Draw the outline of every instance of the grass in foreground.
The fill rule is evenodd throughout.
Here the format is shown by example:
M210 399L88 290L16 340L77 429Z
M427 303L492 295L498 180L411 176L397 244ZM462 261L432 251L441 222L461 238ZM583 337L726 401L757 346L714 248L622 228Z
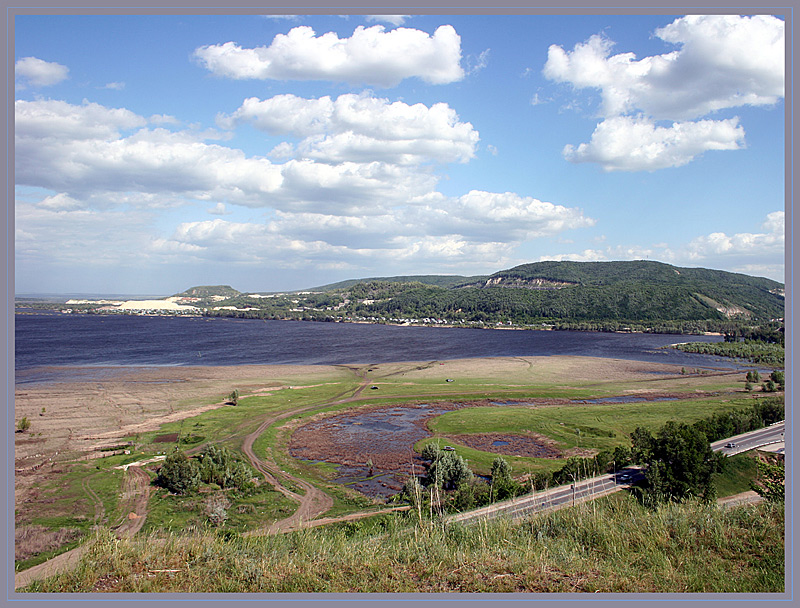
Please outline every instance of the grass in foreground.
M339 526L262 538L222 535L210 530L194 530L182 535L156 535L136 540L117 540L107 532L99 532L88 545L88 550L77 570L31 585L26 592L65 592L389 592L784 592L784 514L782 505L762 504L731 509L693 502L647 510L630 497L614 497L548 514L540 514L517 526L505 520L468 526L437 521L414 524L411 515L382 518L379 526Z

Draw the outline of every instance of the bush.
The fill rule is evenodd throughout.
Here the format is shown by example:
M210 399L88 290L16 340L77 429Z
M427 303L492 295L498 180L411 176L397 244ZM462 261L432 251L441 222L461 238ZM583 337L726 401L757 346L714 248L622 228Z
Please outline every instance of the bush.
M202 481L209 484L213 483L222 488L234 488L242 491L251 490L254 486L252 481L253 473L249 467L225 447L219 448L213 445L208 445L200 453L199 476Z
M200 477L197 464L194 460L190 460L183 452L177 451L167 457L164 463L158 472L155 482L158 485L176 494L186 494L196 489L200 482Z
M27 417L23 417L22 419L18 421L17 426L17 432L24 432L28 430L30 428L31 424Z

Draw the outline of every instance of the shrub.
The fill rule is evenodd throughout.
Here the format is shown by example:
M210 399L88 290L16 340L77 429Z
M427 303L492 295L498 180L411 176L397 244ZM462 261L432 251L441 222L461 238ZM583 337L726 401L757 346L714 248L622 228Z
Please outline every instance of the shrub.
M193 460L189 460L183 452L177 451L168 456L162 466L159 470L155 482L156 484L176 494L185 494L194 490L200 484L200 476L197 463Z
M30 428L31 424L27 417L23 417L22 419L18 421L17 426L17 432L24 432L28 430Z

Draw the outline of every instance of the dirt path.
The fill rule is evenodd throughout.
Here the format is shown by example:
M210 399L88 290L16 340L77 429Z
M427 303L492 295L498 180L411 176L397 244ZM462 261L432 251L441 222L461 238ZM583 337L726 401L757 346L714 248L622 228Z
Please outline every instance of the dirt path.
M113 529L118 537L131 537L141 529L146 519L150 488L150 477L145 471L138 467L132 466L127 468L123 484L121 508L128 515L123 516L121 522ZM83 545L59 555L43 563L15 574L14 589L19 589L28 585L34 581L58 574L72 569L76 567L85 550ZM95 504L95 523L100 522L105 516L105 510L102 502L85 480L82 485Z
M105 508L103 502L89 485L89 480L93 478L84 478L81 483L83 489L93 503L95 512L94 519L95 526L104 522L105 516Z
M369 382L364 366L342 366L352 371L360 379L360 383L350 397L345 397L352 389L346 391L326 402L292 409L265 418L255 431L245 436L242 446L243 451L254 468L260 472L269 483L286 496L299 502L298 509L289 517L275 522L266 530L253 531L249 534L272 534L302 527L304 523L313 520L329 510L333 505L332 497L308 482L284 472L280 468L274 461L260 458L254 453L253 444L257 438L274 423L307 411L347 402L357 399ZM288 481L303 490L304 494L299 494L285 487L280 480Z
M123 485L123 489L121 509L123 513L123 520L114 530L119 537L131 537L143 527L147 514L147 507L150 491L150 478L146 471L136 466L127 467Z

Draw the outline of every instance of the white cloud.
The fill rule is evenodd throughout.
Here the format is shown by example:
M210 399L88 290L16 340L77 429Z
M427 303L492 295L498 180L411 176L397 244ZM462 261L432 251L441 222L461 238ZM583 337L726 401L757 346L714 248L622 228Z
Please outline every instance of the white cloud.
M642 117L612 117L598 124L589 143L584 143L577 146L567 145L564 149L564 157L571 162L592 162L600 164L605 171L649 171L685 165L704 152L710 150L735 150L744 146L744 131L736 119L673 123L670 127L661 127Z
M117 137L120 131L146 126L147 120L125 109L107 108L95 103L85 102L81 105L74 105L58 100L44 100L32 101L16 100L15 105L15 135L23 139L33 138L51 141L58 140L76 140L107 139Z
M105 89L116 90L122 90L126 87L124 82L111 82L106 84L103 88Z
M323 164L308 160L291 160L277 166L264 157L248 157L240 150L202 141L205 133L143 128L125 137L120 132L121 128L147 124L144 119L126 110L109 110L95 104L74 106L61 102L16 102L16 179L18 184L47 188L81 198L95 192L138 192L227 202L253 207L267 207L301 210L338 209L344 213L359 209L369 213L377 207L375 200L384 205L399 204L428 192L436 185L436 177L413 167L402 167L382 162Z
M266 155L270 158L276 160L285 160L291 158L295 153L295 148L290 142L282 142L276 146Z
M69 197L59 194L45 199L40 205L17 201L15 205L15 222L19 227L15 241L15 262L18 266L35 268L56 265L78 265L85 270L100 266L128 266L134 258L138 265L143 261L144 250L153 228L153 216L147 212L129 211L97 211L86 209L78 202L70 201Z
M525 241L594 225L581 211L513 193L472 192L451 198L436 191L437 175L420 163L430 160L455 160L473 154L478 134L445 104L410 106L364 95L318 100L283 97L273 106L296 118L289 133L309 134L298 146L326 158L325 164L309 158L293 158L281 164L205 139L210 133L154 127L132 112L86 103L79 105L48 101L18 102L16 120L16 180L18 188L43 188L53 192L17 204L19 233L25 237L23 263L37 256L56 255L61 238L84 239L82 245L69 244L73 262L97 247L104 264L141 255L152 261L258 263L268 259L274 267L295 268L311 265L344 265L357 270L382 261L389 267L406 261L437 271L506 262L514 249ZM231 222L220 218L192 221L202 200L201 214L228 215L233 204L266 210L264 222ZM151 212L181 205L184 221L171 231L162 218L156 228ZM124 223L129 213L138 227L123 238L103 221ZM262 119L257 99L247 112L237 113L230 121ZM366 138L376 142L373 157L390 159L368 161ZM289 142L274 149L275 155L297 151ZM117 242L127 253L114 254L112 243ZM97 233L78 235L97 226ZM363 155L362 161L341 160ZM64 221L64 233L55 226Z
M485 68L488 64L488 57L491 50L487 48L476 57L472 56L468 56L467 59L468 66L467 73L472 75Z
M42 201L37 204L38 207L54 211L66 211L82 209L86 208L86 204L80 201L74 199L63 193L58 193L54 195L45 197Z
M722 232L717 232L696 238L689 243L684 254L691 260L704 260L712 258L737 257L743 257L755 255L778 254L783 255L785 244L785 214L782 210L768 214L762 226L763 233L737 233L733 235L728 235Z
M549 254L541 257L539 261L550 260L592 261L652 259L679 266L712 268L766 277L783 282L785 245L784 240L784 211L777 211L767 215L761 227L762 232L743 232L730 235L720 232L699 236L686 243L669 244L661 243L645 247L637 245L623 245L609 246L603 249L586 249L578 253Z
M570 146L564 150L568 160L598 162L608 169L649 170L686 164L704 150L741 149L741 137L731 124L720 121L689 122L721 110L745 106L768 106L776 104L784 96L785 64L785 23L774 16L689 15L655 31L655 36L680 48L667 53L637 59L633 53L612 54L613 41L597 34L568 51L557 45L550 46L543 73L550 80L571 84L576 89L590 88L599 89L602 102L600 114L607 120L598 126L591 144L582 144L577 150L585 146L582 154ZM641 132L642 126L664 120L673 122L672 127L650 127L651 134L644 133L648 141L649 151L634 145L630 158L626 158L615 137L606 137L627 123L628 132L635 124ZM634 121L633 116L644 117Z
M404 24L406 20L410 18L410 15L366 15L365 18L367 22L383 22L391 24L395 26L399 26Z
M579 209L566 207L509 192L497 193L474 190L446 203L420 205L415 208L417 221L427 223L428 231L434 234L461 234L475 241L502 241L517 242L554 235L567 230L593 226L596 220L584 216Z
M227 215L231 213L227 208L224 203L217 203L214 207L207 210L208 213L214 215Z
M297 152L303 157L324 162L342 162L346 161L367 162L373 160L405 165L417 164L430 160L443 163L458 161L465 162L474 157L479 136L470 123L460 122L457 113L445 103L438 103L428 107L420 103L412 105L374 97L369 92L360 94L344 94L334 100L327 96L316 99L307 99L287 94L264 100L249 97L232 115L219 115L218 122L221 126L231 128L248 121L258 128L274 135L286 134L306 138L297 145ZM275 153L288 153L288 146L283 146Z
M233 42L204 46L195 50L194 56L215 75L237 79L319 80L340 81L386 87L395 86L405 78L418 77L431 84L444 84L460 80L465 76L460 64L461 57L460 38L452 26L442 25L431 35L416 29L398 28L387 32L383 26L377 25L367 28L358 25L351 38L340 39L336 33L330 32L317 37L313 29L307 25L291 29L288 34L278 34L268 47L243 48Z
M49 62L33 57L26 57L16 61L15 66L15 76L20 78L25 85L36 87L52 86L59 83L68 78L69 69L65 66L54 62Z
M613 116L639 110L658 119L681 120L697 118L717 110L748 105L772 105L784 96L784 22L773 16L691 15L679 19L655 32L656 36L681 48L666 54L647 57L637 61L633 53L610 54L613 42L599 35L592 36L587 42L577 44L570 53L555 44L550 47L543 73L549 79L572 84L576 88L600 88L603 101L603 116Z

